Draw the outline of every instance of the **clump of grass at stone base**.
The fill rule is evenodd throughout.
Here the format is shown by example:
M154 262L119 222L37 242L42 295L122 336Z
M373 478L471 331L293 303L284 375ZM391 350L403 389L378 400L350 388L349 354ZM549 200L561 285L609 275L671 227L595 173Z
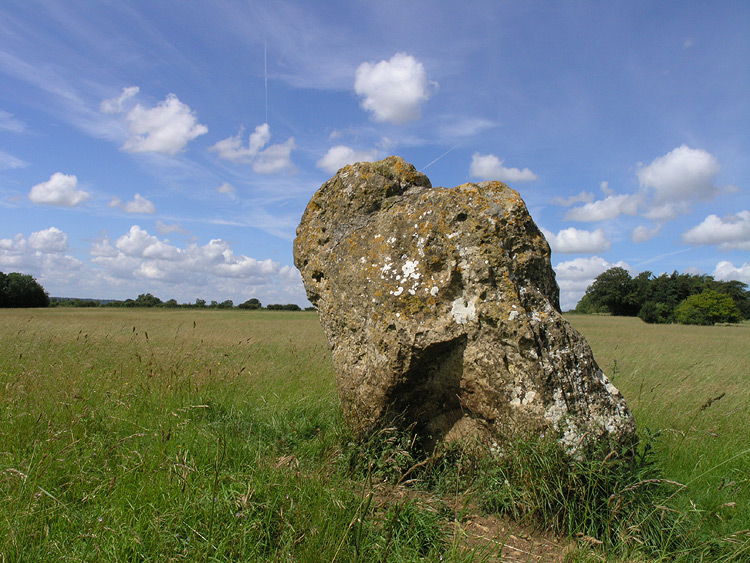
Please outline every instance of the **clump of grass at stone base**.
M492 452L479 443L441 444L432 452L422 450L418 436L411 429L401 430L396 426L387 426L377 430L364 441L348 444L348 469L355 476L410 487L417 491L429 491L446 500L453 496L456 501L451 506L464 506L484 513L505 515L529 528L553 532L572 539L589 548L571 552L569 559L596 557L590 551L625 560L635 556L662 561L739 561L750 553L750 530L728 538L718 539L707 536L704 529L706 521L715 516L709 511L678 509L680 496L686 493L687 485L665 478L653 446L659 438L646 430L637 450L588 452L586 456L571 456L565 453L554 433L521 437Z

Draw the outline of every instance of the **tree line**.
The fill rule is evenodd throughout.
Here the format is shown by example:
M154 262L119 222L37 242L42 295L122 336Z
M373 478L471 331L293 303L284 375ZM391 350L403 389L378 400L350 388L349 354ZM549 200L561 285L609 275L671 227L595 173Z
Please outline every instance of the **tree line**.
M56 307L119 307L174 308L199 309L217 309L268 310L301 311L301 307L296 304L270 304L264 307L257 298L252 298L235 306L233 300L227 300L220 302L214 300L209 302L199 298L193 303L179 303L174 299L163 301L150 293L139 294L136 299L114 300L101 300L66 298L51 298L50 305ZM305 310L312 310L312 307Z
M109 300L50 297L41 285L30 275L15 272L7 274L0 272L0 308L69 307L151 307L174 308L207 309L232 309L257 310L299 311L303 309L297 304L270 304L264 307L257 298L252 298L235 306L232 300L226 300L222 302L213 301L209 303L202 299L196 299L195 303L180 304L174 298L165 302L150 293L140 294L136 299L114 300ZM315 310L311 306L305 310Z
M599 275L589 287L574 311L580 313L607 313L617 316L637 316L647 323L671 323L709 325L720 323L735 323L750 318L750 293L746 284L738 281L719 281L708 275L695 275L675 272L658 276L649 271L643 272L633 278L624 268L614 267Z

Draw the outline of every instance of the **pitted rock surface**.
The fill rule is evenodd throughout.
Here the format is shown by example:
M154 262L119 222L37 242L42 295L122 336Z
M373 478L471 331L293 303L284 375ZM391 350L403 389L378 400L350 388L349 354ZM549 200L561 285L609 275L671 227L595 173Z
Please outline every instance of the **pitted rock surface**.
M615 445L629 443L635 435L634 421L623 398L599 368L585 339L560 314L559 291L550 262L550 249L518 193L499 182L470 183L453 188L432 188L429 179L397 156L380 161L346 166L314 194L302 218L294 245L295 263L301 272L309 300L318 308L320 320L331 347L339 395L346 419L356 432L365 433L396 418L413 425L428 440L447 440L472 435L499 444L519 433L558 429L562 444L570 451L607 438Z

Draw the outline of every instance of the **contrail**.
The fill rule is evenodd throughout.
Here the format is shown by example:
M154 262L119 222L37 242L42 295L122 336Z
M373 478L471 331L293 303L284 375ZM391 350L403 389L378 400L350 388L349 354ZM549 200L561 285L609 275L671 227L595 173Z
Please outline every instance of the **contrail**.
M641 261L635 264L636 268L647 264L656 262L660 261L665 258L671 256L694 250L694 248L687 248L667 253L658 255L654 257Z
M458 144L448 150L432 161L425 166L420 169L421 173L433 164L438 161L451 152L460 146L460 144Z
M265 123L268 124L268 86L267 63L267 42L264 36L264 75L265 97Z

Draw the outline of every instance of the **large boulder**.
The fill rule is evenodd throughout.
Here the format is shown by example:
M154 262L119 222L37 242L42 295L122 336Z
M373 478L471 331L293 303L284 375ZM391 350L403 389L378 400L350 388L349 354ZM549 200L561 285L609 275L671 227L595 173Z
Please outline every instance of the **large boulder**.
M518 193L499 182L470 183L453 188L433 188L427 177L396 156L378 162L352 164L342 169L314 194L301 220L294 245L295 265L301 270L309 301L316 306L331 349L344 416L355 431L365 433L396 419L415 427L428 443L471 435L499 444L520 433L558 430L561 443L570 451L578 451L582 446L608 440L614 448L633 442L635 424L622 396L596 364L587 342L560 314L559 291L550 262L550 249Z

